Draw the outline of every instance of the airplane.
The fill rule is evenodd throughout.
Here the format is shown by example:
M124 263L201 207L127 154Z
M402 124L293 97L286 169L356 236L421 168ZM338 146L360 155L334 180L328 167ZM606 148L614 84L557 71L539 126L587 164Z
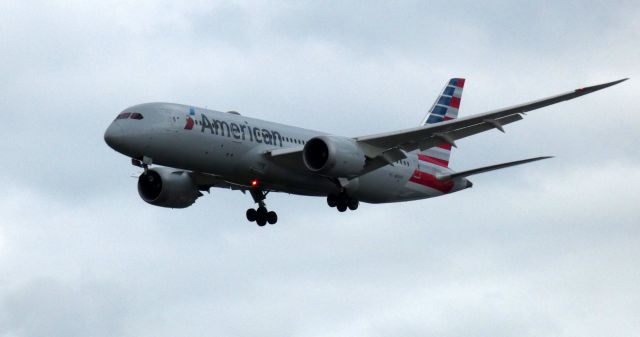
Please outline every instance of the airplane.
M277 223L277 214L267 209L265 199L269 192L281 192L300 195L325 197L328 205L341 212L358 209L359 202L374 203L401 202L436 197L473 187L467 176L550 158L543 156L456 172L449 167L451 150L457 146L456 140L494 129L504 132L504 126L522 119L526 112L582 96L618 84L628 78L583 88L526 103L457 119L465 78L451 78L418 126L402 130L356 137L347 137L246 117L234 111L222 112L187 105L168 103L147 103L125 108L105 130L104 139L111 148L131 158L132 164L142 168L137 185L140 197L151 205L172 208L186 208L213 187L249 192L258 207L246 210L246 219L260 226Z

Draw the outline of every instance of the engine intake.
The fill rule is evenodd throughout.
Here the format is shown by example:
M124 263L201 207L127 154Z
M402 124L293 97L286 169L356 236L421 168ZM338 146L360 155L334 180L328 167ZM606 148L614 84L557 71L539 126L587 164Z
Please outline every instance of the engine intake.
M303 152L303 158L305 165L310 171L323 175L333 177L353 177L359 175L365 166L366 158L364 153L353 139L344 137L330 136L320 136L311 139L306 143Z
M141 198L148 203L157 206L172 208L185 208L193 204L202 194L198 189L188 172L182 171L177 171L167 168L153 168L142 174L138 179L138 191Z

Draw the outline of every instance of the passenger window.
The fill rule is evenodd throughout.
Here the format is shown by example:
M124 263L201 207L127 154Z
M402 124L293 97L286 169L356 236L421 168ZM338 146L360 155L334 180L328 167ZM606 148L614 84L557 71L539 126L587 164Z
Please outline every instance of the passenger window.
M139 113L132 113L130 118L133 119L139 120L143 119L143 115Z

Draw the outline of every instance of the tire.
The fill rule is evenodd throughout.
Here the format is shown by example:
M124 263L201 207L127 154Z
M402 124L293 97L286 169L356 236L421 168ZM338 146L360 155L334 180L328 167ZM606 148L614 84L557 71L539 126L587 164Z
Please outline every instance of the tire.
M259 206L257 210L257 216L256 221L259 226L263 226L266 225L267 221L267 215L268 213L266 208L262 206Z
M266 218L268 223L272 225L276 223L278 219L277 216L277 215L274 211L270 211L269 213L268 211Z
M256 221L257 217L257 212L256 210L251 208L246 211L246 217L248 221L252 222Z
M336 205L339 211L342 212L346 211L346 210L348 206L348 201L349 201L346 195L344 194L340 194L337 198L337 205Z
M329 194L327 197L327 204L331 207L336 207L338 199L338 197L334 194Z
M348 203L348 208L353 211L357 209L359 205L359 201L354 199L350 199Z

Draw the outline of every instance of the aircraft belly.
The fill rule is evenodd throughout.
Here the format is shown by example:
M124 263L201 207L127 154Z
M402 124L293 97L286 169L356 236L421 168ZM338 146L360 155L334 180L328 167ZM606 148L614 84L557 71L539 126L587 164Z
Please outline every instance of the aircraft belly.
M317 175L305 170L293 170L289 167L281 166L274 162L269 160L264 154L269 148L262 146L251 149L251 150L245 153L239 165L248 169L251 177L261 180L264 185L273 190L289 193L308 195L326 195L330 193L339 191L337 185L328 178ZM243 171L239 168L238 172Z
M405 184L409 177L410 173L402 168L396 167L385 167L368 173L358 178L359 182L357 190L350 192L354 197L361 201L369 203L384 203L408 200L419 198L421 197L413 191L404 188Z

